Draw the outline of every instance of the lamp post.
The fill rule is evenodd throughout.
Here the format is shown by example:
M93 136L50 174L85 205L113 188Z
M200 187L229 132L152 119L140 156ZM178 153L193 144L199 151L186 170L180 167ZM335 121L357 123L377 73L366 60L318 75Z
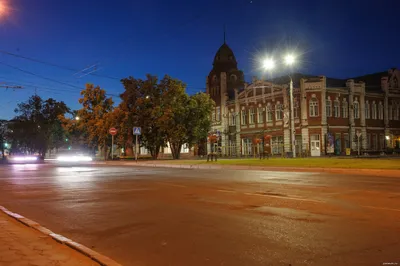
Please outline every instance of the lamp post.
M295 136L296 130L295 132L294 111L294 104L293 87L293 83L292 76L288 75L290 79L289 87L290 105L290 130L291 142L291 146L293 157L294 158L296 158L296 151ZM275 66L275 62L272 57L267 59L263 61L263 68L266 70L270 70L274 68ZM286 66L291 66L295 63L296 59L295 55L289 54L285 56L283 61Z

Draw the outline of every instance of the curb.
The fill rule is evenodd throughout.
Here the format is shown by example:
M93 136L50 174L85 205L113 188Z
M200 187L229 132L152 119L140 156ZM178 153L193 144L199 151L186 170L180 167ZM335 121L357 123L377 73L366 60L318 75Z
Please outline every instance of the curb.
M323 168L301 167L287 167L265 166L257 166L235 165L202 165L198 164L194 165L186 164L165 164L143 163L132 164L130 163L124 163L124 165L128 165L144 167L167 168L193 169L197 169L210 170L210 169L217 170L229 169L230 170L245 170L268 171L285 171L294 172L298 171L303 172L321 172L341 174L347 174L362 175L375 176L396 177L400 177L400 170L390 169L365 169L331 168Z
M35 222L16 213L14 213L2 206L0 206L0 210L9 216L13 218L21 223L42 233L43 234L52 238L58 242L67 246L77 251L87 257L98 263L102 266L122 266L122 265L103 255L97 252L92 250L85 246L71 240L61 235L57 234Z

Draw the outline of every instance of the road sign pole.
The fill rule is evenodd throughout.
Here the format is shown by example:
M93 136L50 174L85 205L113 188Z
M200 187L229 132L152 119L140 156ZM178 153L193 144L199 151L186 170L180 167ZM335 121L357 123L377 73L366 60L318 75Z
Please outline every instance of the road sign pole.
M113 159L113 154L114 140L114 135L112 135L112 145L111 149L112 161Z
M135 135L135 140L136 138L135 145L135 157L136 163L138 159L137 155L138 149L137 150L138 140L138 135Z

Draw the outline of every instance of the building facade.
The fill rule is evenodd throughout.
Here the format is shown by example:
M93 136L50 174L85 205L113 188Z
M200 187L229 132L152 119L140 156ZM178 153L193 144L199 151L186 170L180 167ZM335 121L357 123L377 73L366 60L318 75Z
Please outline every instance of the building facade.
M254 77L250 84L245 82L243 72L238 69L237 62L233 52L225 42L217 52L214 59L213 66L206 80L206 91L216 104L212 117L213 124L210 134L218 136L216 143L208 143L208 151L218 151L227 156L255 156L264 152L274 155L284 155L291 151L291 130L295 130L296 153L305 156L318 156L330 154L341 155L363 153L371 154L383 152L392 152L400 148L400 70L391 68L387 73L378 73L348 80L333 79L322 76L315 77L296 74L292 76L294 83L294 129L290 129L289 79L277 79L273 81L260 80Z

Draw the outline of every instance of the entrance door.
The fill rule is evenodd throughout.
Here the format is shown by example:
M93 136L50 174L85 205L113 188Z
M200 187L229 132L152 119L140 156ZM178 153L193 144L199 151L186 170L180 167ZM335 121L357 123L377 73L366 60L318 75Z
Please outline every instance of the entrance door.
M320 146L320 135L312 135L310 136L311 142L310 141L311 147L311 156L319 156L321 155Z

